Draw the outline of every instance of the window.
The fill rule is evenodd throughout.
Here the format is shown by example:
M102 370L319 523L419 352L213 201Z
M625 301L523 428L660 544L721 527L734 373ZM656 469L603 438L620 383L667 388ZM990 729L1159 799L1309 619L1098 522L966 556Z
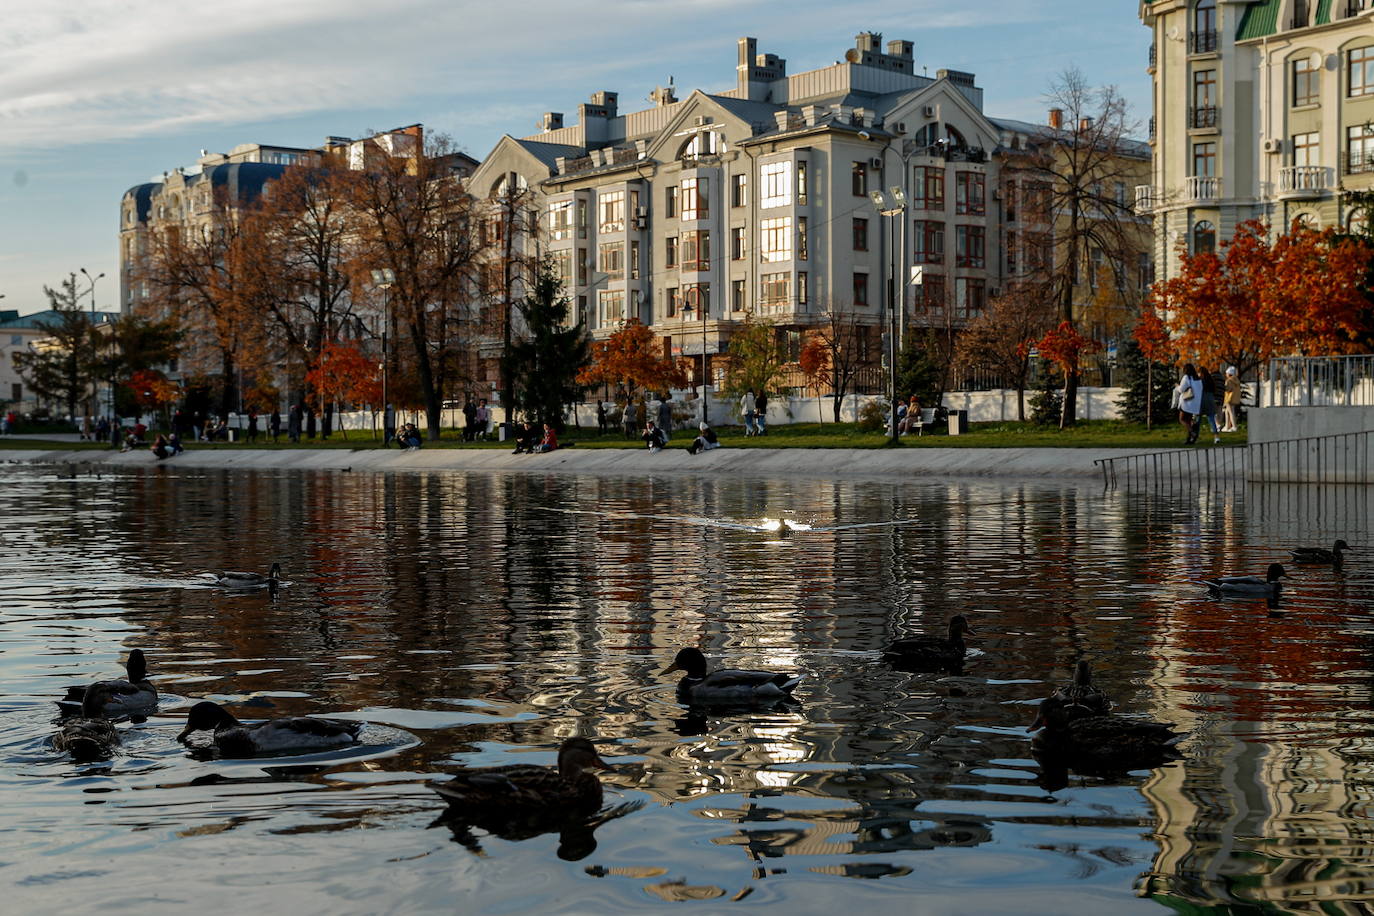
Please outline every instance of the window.
M1190 128L1211 128L1217 126L1216 110L1217 96L1216 69L1193 71L1192 108L1189 124Z
M808 304L808 272L799 272L797 276L797 301L800 306L804 306Z
M677 267L679 261L678 254L678 237L667 237L665 240L664 252L665 250L665 268L673 268Z
M799 205L806 205L808 196L807 179L807 161L797 161L797 201Z
M853 273L853 304L856 306L865 306L869 304L869 275L866 273Z
M776 305L790 302L790 273L783 272L761 275L761 304L765 306Z
M1088 280L1090 289L1095 290L1097 289L1105 267L1105 254L1101 249L1095 248L1090 251L1089 271Z
M563 201L551 205L549 209L551 239L560 240L572 238L573 229L574 206L572 201Z
M746 299L746 280L733 280L731 283L731 306L733 311L737 312L741 312L745 311L747 306Z
M747 251L746 240L747 236L745 227L734 227L730 229L731 241L731 256L732 260L743 260L746 256Z
M943 222L926 220L914 222L912 231L913 245L913 264L938 264L944 261L945 242L944 237L945 227Z
M1319 100L1319 89L1320 71L1311 57L1304 57L1292 62L1292 106L1299 106L1317 104Z
M975 226L957 226L956 231L956 267L979 268L985 267L985 231L983 227Z
M1314 166L1320 164L1320 154L1319 133L1315 132L1296 134L1292 137L1293 151L1293 166Z
M1154 281L1154 266L1150 253L1142 252L1137 255L1137 287L1140 292L1147 292Z
M942 312L945 302L945 278L941 275L934 275L926 273L921 284L915 288L915 302L926 310L938 314Z
M590 326L588 310L588 300L586 295L578 296L577 303L577 312L578 322L585 328Z
M1293 0L1293 28L1298 29L1305 29L1312 20L1312 11L1307 0Z
M678 186L670 186L665 189L665 218L676 218L678 210Z
M630 249L628 269L630 279L635 280L640 279L640 269L639 265L640 255L640 243L638 240L630 241Z
M761 220L760 233L760 252L761 260L768 262L786 261L792 259L792 221L790 217Z
M1015 232L1008 232L1006 236L1005 250L1006 268L1007 275L1013 276L1017 274L1018 270L1018 253L1017 236Z
M15 402L19 402L23 400L23 387L22 383L12 383L11 397L10 400Z
M708 179L704 177L684 178L681 183L679 200L681 208L681 219L686 220L695 220L707 218L709 212Z
M598 199L600 218L599 224L601 232L616 232L625 230L625 192L619 191L598 194Z
M578 249L577 260L577 281L579 286L585 286L588 282L588 261L586 249Z
M1125 183L1119 181L1114 183L1114 200L1117 206L1123 208L1127 207L1127 187Z
M1352 49L1347 52L1347 75L1348 95L1352 97L1374 94L1374 45Z
M607 275L608 279L619 280L624 278L624 256L625 246L623 242L601 244L599 248L598 270Z
M737 208L747 206L747 175L740 173L731 176L731 206Z
M797 259L803 261L808 259L808 231L807 217L801 215L797 220L798 231L797 232Z
M971 318L976 316L984 310L986 303L986 281L982 279L968 278L955 278L955 303L958 317L965 318Z
M1193 23L1193 31L1190 50L1195 53L1214 51L1216 47L1216 0L1198 0L1194 10Z
M705 271L710 269L710 244L708 231L694 231L682 233L681 250L682 269L689 271Z
M1355 125L1347 128L1346 149L1346 174L1356 174L1374 171L1374 131L1363 125Z
M911 184L912 201L910 206L914 210L943 210L945 206L945 170L937 166L926 165L922 166L918 165Z
M868 230L869 220L866 218L854 218L852 226L853 250L858 251L868 251Z
M1217 145L1215 141L1193 144L1193 177L1215 177L1215 171L1217 151Z
M703 157L716 156L719 151L719 135L714 131L705 131L695 134L684 147L680 158L686 160L692 160Z
M1049 268L1051 264L1052 243L1048 235L1041 233L1027 234L1026 242L1028 269L1033 272L1045 270Z
M603 327L623 321L625 317L625 293L620 290L599 292L600 322Z
M577 217L577 226L578 238L584 239L587 237L588 215L588 202L582 198L576 201Z
M1206 220L1197 222L1193 229L1193 254L1216 251L1216 233L1214 225Z
M852 172L851 176L852 184L852 194L855 196L867 196L868 192L867 171L867 166L865 162L859 161L854 161L852 167Z
M666 289L665 298L666 317L673 317L677 315L681 309L681 304L680 291L678 287L670 287Z
M553 251L551 255L553 262L555 275L559 278L560 283L565 287L571 284L572 278L572 251L567 249Z
M956 176L956 214L981 214L985 212L985 175L981 173L969 172L959 172Z
M792 161L764 163L760 168L760 207L764 209L791 205L792 200Z
M685 285L682 289L681 300L681 307L685 317L689 312L694 320L706 320L710 314L710 283L705 283Z

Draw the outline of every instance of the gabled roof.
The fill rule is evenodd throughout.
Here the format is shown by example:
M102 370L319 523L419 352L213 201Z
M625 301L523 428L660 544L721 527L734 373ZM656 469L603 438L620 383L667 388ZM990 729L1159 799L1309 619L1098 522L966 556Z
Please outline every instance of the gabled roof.
M1013 119L993 117L988 119L991 123L1000 128L1026 134L1032 137L1060 140L1067 140L1070 135L1068 131L1051 127L1047 125ZM1145 159L1151 159L1153 152L1148 142L1123 137L1120 142L1120 152L1125 155L1134 156Z
M512 138L516 143L549 168L552 173L557 158L569 158L583 155L584 151L581 147L565 144L559 144L528 140L520 140Z
M0 321L0 328L15 329L39 329L53 327L61 323L62 319L62 311L48 309L26 315ZM119 313L99 311L94 313L97 324L103 324L114 320ZM91 313L85 311L81 313L89 317Z

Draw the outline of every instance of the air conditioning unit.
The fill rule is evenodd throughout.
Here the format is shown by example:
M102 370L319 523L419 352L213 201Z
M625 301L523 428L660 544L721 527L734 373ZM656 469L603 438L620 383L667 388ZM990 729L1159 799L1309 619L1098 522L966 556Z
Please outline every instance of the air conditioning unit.
M1003 197L1003 193L1001 188L995 188L992 193L992 199L1000 201Z
M936 115L936 107L933 105L923 106L922 113L925 118L934 118Z
M870 160L870 164L871 168L878 169L882 168L882 162L881 158L874 157Z
M1267 138L1262 143L1262 148L1265 153L1272 154L1282 154L1284 147L1284 141L1280 138Z
M895 125L895 129L896 133L900 135L906 133L906 126L905 122L897 122Z

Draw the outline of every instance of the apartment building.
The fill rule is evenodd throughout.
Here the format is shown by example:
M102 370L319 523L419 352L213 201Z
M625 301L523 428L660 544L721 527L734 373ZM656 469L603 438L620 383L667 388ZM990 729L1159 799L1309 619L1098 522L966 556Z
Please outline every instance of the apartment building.
M722 354L737 323L751 313L772 320L793 344L830 309L856 311L869 325L883 325L887 302L899 302L904 321L968 321L1018 268L1014 249L1009 264L1002 152L1027 149L1039 127L988 118L973 74L952 70L917 73L912 43L865 31L834 65L791 75L777 55L760 52L755 38L740 38L734 87L721 92L694 91L680 99L674 86L653 90L650 108L625 112L615 91L595 92L570 125L559 112L547 112L536 135L503 138L472 175L468 187L478 197L497 196L511 186L529 191L540 214L539 250L553 256L574 306L595 337L607 336L629 318L638 318L661 335L666 352L686 356ZM883 217L870 195L886 192ZM908 282L914 266L922 267L921 285ZM719 382L724 362L716 361L710 376Z
M1147 65L1154 87L1151 139L1155 151L1152 182L1136 189L1137 210L1152 215L1156 229L1156 260L1165 276L1177 270L1176 249L1205 250L1230 237L1239 222L1256 217L1280 228L1298 218L1318 227L1360 225L1366 218L1348 194L1374 187L1374 2L1361 0L1145 0L1139 14L1154 36Z

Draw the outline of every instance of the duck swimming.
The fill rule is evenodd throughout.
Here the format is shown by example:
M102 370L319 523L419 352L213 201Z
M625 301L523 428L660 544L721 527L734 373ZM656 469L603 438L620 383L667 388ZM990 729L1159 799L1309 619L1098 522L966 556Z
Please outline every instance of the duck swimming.
M107 760L121 741L114 726L102 713L108 699L107 692L102 684L98 683L86 688L79 716L67 719L52 739L52 746L57 751L70 753L73 758L79 761Z
M802 679L802 675L754 670L724 669L709 672L705 656L697 648L690 647L679 650L672 664L660 673L665 675L680 670L685 674L677 688L679 700L690 705L694 703L735 703L757 701L773 701L791 699L792 692Z
M221 571L216 578L215 584L222 587L233 588L256 588L264 586L274 585L279 582L280 564L274 561L267 575L255 572L233 571Z
M457 771L450 780L428 782L427 786L465 814L481 819L492 817L503 820L547 816L557 818L593 813L601 806L603 794L599 778L589 771L594 768L611 769L611 765L602 760L591 741L580 736L565 740L560 747L556 768L524 764L464 769Z
M964 633L972 634L976 632L963 615L957 615L949 620L947 636L919 636L894 641L882 651L887 660L916 665L935 667L961 664L967 651L963 637Z
M294 717L270 720L253 724L243 724L229 712L213 702L204 701L194 705L189 712L186 727L177 737L178 742L186 743L188 736L197 731L208 730L213 732L213 744L223 755L233 757L249 757L288 751L309 751L349 746L357 743L357 736L364 723L311 717Z
M133 649L126 660L126 679L115 679L97 682L91 685L69 687L65 698L57 701L60 708L65 712L84 712L84 698L92 691L98 691L103 703L96 714L110 717L146 715L157 710L158 696L156 689L147 679L146 661L142 649Z
M1316 547L1291 548L1292 562L1299 564L1316 564L1340 566L1343 562L1343 551L1352 549L1343 539L1337 539L1331 549Z
M1043 730L1036 738L1037 744L1065 757L1080 759L1101 768L1144 766L1153 766L1176 755L1172 748L1187 736L1176 734L1170 724L1103 714L1093 715L1053 695L1041 702L1036 719L1027 731Z
M1103 691L1093 684L1090 663L1081 659L1076 666L1072 683L1057 689L1052 696L1072 709L1091 715L1104 715L1110 712L1113 704Z
M1281 584L1278 579L1288 577L1284 567L1278 563L1271 563L1264 578L1256 576L1242 576L1220 577L1203 581L1213 595L1229 597L1277 597L1281 590Z

